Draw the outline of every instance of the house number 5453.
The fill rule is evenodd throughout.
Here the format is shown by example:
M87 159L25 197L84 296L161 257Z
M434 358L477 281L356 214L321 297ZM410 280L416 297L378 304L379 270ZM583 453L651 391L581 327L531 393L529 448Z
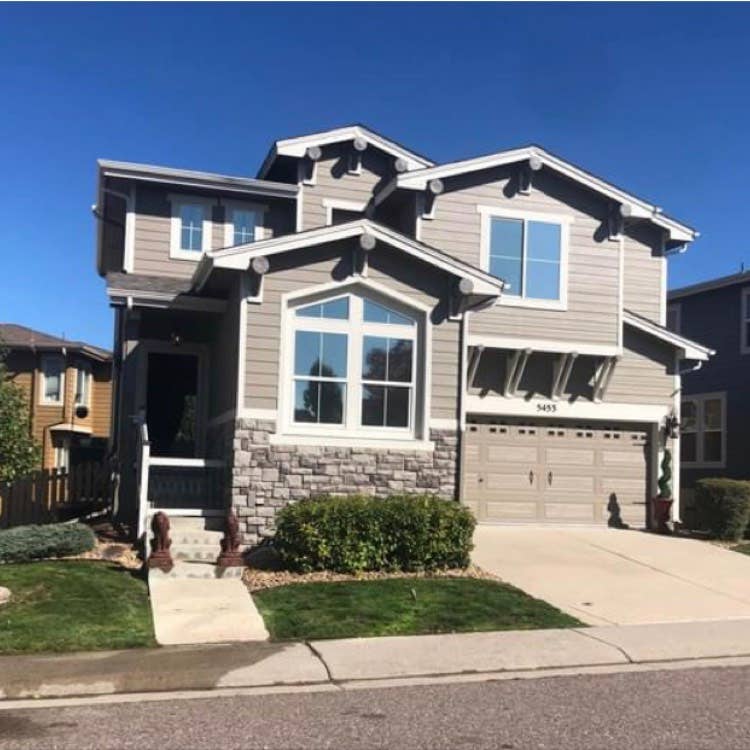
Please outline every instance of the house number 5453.
M542 413L553 413L557 411L557 405L553 403L537 403L536 406L536 411Z

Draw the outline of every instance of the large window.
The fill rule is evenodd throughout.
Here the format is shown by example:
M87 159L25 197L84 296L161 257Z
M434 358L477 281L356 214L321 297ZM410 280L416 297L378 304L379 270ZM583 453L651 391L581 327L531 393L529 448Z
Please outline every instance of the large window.
M89 368L85 366L79 366L76 373L76 383L75 402L76 406L88 406L90 402L91 380L92 376Z
M681 460L685 465L721 467L725 462L726 438L726 403L724 394L687 395L682 401L681 412Z
M212 202L206 199L177 196L170 196L172 207L170 254L171 258L198 260L203 252L210 248L211 218Z
M64 386L64 361L62 357L56 355L44 356L42 362L42 383L41 402L45 404L62 404L63 400Z
M478 209L482 217L482 265L489 272L505 281L507 285L500 304L558 308L564 308L567 303L566 286L567 242L569 217L540 214L526 215L481 205Z
M317 425L364 434L397 432L414 434L415 411L417 323L408 310L383 300L376 300L354 294L347 294L316 302L297 306L291 311L293 340L291 378L291 424L300 427Z

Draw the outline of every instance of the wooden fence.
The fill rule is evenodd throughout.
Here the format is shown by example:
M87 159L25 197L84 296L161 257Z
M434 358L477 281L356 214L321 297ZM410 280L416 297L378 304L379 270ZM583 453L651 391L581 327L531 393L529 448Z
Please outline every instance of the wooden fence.
M113 494L113 483L110 467L101 463L84 463L67 470L54 469L38 471L30 477L0 484L0 529L29 524L46 524L83 516L110 506Z

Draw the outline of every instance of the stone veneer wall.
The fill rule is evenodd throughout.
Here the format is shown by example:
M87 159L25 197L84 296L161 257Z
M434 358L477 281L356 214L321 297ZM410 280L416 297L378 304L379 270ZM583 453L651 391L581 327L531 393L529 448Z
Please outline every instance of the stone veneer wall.
M276 512L286 504L321 493L356 493L383 496L394 493L434 493L449 499L456 499L458 460L458 432L449 430L431 430L430 438L435 444L434 451L376 449L323 446L271 445L268 438L275 430L275 422L242 419L225 424L222 437L216 436L226 447L228 456L233 456L231 475L231 504L238 516L245 543L251 545L272 534Z

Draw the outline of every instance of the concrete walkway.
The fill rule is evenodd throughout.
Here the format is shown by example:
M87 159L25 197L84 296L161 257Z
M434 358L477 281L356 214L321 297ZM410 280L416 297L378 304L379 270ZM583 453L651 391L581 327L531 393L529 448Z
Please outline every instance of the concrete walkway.
M478 565L534 596L542 599L592 625L657 623L750 618L750 556L739 554L702 541L656 535L638 531L589 528L565 528L515 527L482 525L476 529L473 559Z
M161 645L175 645L255 641L265 641L270 636L245 584L238 578L211 579L204 578L170 577L155 569L149 572L150 599L156 640Z
M529 631L499 632L335 640L284 644L246 643L48 656L0 657L0 698L8 701L21 699L246 688L270 691L281 689L340 689L437 682L498 679L547 675L707 666L750 664L750 620Z

